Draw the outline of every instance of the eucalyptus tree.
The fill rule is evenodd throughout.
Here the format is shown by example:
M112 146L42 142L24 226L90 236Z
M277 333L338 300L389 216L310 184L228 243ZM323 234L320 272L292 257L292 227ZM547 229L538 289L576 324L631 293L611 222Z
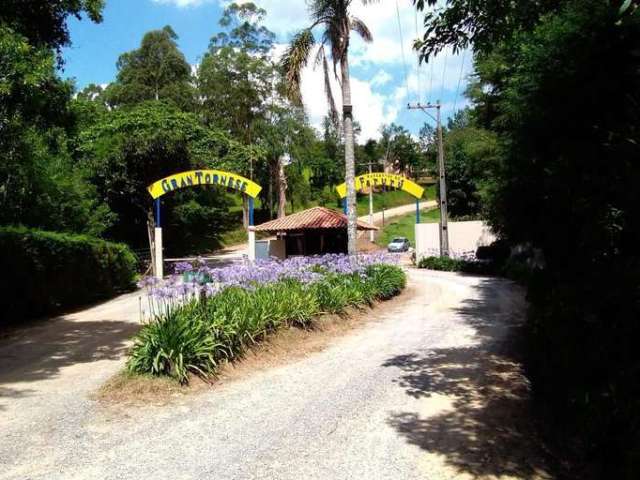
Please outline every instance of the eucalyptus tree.
M256 142L255 124L266 118L274 75L274 66L270 57L275 35L262 25L266 12L252 3L237 4L233 3L226 7L219 23L223 30L211 38L208 50L203 57L197 73L198 92L200 101L200 109L205 123L224 129L247 144Z
M308 3L311 20L310 26L296 34L283 57L282 62L286 77L289 97L295 102L302 103L300 88L301 84L302 72L315 52L315 66L323 65L325 90L331 117L336 124L339 118L330 84L330 71L328 59L329 53L333 67L333 74L340 82L342 93L342 127L344 140L345 162L345 177L347 185L348 251L350 255L356 254L357 224L355 178L355 144L348 55L351 31L356 32L366 43L373 40L371 32L362 20L351 14L352 0L312 0ZM318 28L323 30L318 41L313 31ZM373 0L362 0L366 4Z
M197 82L201 116L207 125L225 130L246 145L259 143L258 127L266 118L275 73L271 55L275 35L262 24L267 12L249 2L240 4L232 3L226 7L219 23L223 30L211 38L208 50L204 55L197 72ZM264 169L250 158L240 171L253 179ZM243 197L243 223L248 226L248 206L246 197Z
M117 106L137 104L149 100L170 102L185 110L191 110L194 105L194 91L191 67L177 45L178 36L169 25L161 29L148 32L143 37L140 48L122 54L117 61L118 72L116 81L107 87L106 96L110 104Z

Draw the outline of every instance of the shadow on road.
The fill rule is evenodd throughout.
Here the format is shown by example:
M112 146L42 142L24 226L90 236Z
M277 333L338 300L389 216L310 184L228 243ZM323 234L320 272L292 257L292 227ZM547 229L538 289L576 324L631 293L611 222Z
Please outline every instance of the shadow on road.
M466 347L434 349L397 356L388 359L382 366L399 368L401 373L395 382L409 395L415 398L443 395L451 399L451 407L428 416L421 416L420 412L393 412L387 422L410 443L430 453L442 455L447 465L474 478L507 475L521 479L554 478L550 473L550 460L545 454L531 420L528 383L514 354L514 344L521 319L518 313L522 308L518 301L519 295L511 295L514 287L499 279L485 279L478 287L475 297L464 302L462 307L452 312L475 330L475 342Z
M55 377L63 367L106 359L119 359L127 347L127 341L139 330L139 325L131 322L106 320L96 321L81 321L59 318L31 328L26 328L2 339L0 343L0 398L22 396L28 395L28 391L23 390L17 391L6 387L6 384L17 382L31 382Z

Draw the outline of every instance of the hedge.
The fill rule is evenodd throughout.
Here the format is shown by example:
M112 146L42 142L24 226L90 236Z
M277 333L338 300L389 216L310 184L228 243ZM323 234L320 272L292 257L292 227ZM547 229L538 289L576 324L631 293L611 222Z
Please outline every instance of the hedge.
M420 258L416 267L433 270L455 272L460 272L479 275L495 275L500 273L500 267L491 262L486 262L474 260L456 259L457 258L431 256Z
M18 227L0 227L0 308L3 313L0 326L55 312L101 299L133 288L136 271L136 258L126 245L109 242L89 236L45 231Z

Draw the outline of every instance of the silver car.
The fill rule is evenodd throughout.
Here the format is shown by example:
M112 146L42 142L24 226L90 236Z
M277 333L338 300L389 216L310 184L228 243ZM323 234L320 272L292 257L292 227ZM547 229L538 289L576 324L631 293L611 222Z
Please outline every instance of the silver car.
M410 243L408 239L404 237L397 237L392 239L392 241L388 245L388 252L404 252L408 251L410 247Z

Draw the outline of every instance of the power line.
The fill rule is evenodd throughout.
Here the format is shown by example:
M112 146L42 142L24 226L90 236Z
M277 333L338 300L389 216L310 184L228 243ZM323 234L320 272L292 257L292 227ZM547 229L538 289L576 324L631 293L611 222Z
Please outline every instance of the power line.
M430 56L429 62L430 64L430 70L429 91L429 97L433 97L433 83L434 69L434 65L433 56ZM433 101L433 98L430 100Z
M456 90L456 93L453 106L453 113L455 116L456 110L457 102L459 94L464 68L466 56L466 49L464 49L462 55L462 59L459 77Z
M437 100L441 103L444 95L445 76L447 64L447 56L445 53L443 61L443 67L442 78L441 87L440 98Z
M422 99L422 88L421 84L420 65L420 60L418 52L416 52L416 63L417 85L417 93L418 103L420 103ZM414 16L415 30L416 38L419 38L418 26L418 22L417 9L414 9Z
M404 49L402 30L399 9L398 0L396 0L396 7L397 19L399 30L401 53L403 64L403 68L406 86L407 88L407 98L409 95L409 86L406 61Z

